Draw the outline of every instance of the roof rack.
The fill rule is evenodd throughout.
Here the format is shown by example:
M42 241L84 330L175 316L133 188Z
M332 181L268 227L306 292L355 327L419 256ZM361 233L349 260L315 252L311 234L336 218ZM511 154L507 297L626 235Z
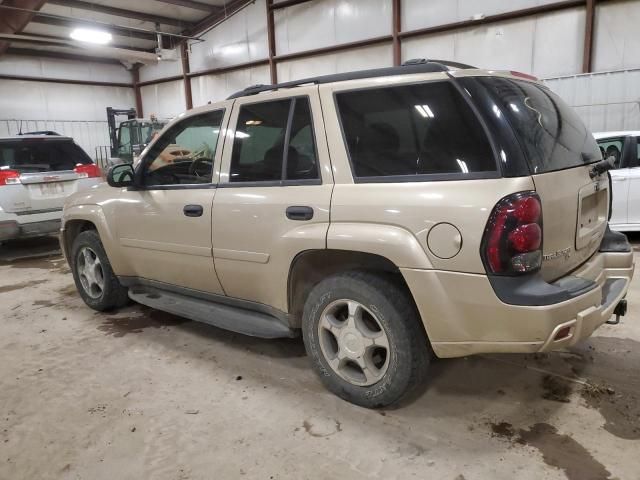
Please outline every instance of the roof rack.
M343 81L397 75L421 73L441 72L450 70L450 67L462 69L477 68L464 64L443 60L412 59L405 62L400 67L392 67L373 69L311 77L293 81L267 85L263 84L252 85L227 97L227 100L246 96L255 95L262 92L275 90L283 88L290 88L308 84L322 84Z

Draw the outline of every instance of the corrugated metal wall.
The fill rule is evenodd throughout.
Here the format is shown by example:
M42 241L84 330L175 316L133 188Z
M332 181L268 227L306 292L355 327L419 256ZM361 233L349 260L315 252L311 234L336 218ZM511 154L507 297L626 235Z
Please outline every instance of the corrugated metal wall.
M109 144L106 110L107 105L116 108L130 108L136 106L133 88L92 85L74 85L48 82L0 79L0 135L15 135L20 129L20 122L22 122L22 131L51 130L72 137L94 159L96 147ZM3 55L0 59L0 74L105 82L131 83L131 74L120 65L34 57L22 57L14 55Z
M548 79L544 82L575 109L590 129L594 132L618 130L640 130L640 69L579 75Z
M576 7L519 19L409 38L402 41L402 59L419 58L443 58L487 68L520 70L548 79L548 84L576 107L592 129L636 128L640 122L635 85L639 85L635 70L564 78L581 72L587 9ZM284 55L392 34L391 0L315 0L276 10L274 15L276 55ZM265 0L257 1L204 35L205 42L191 45L190 72L232 66L264 59L268 56L267 20ZM640 68L640 34L640 0L612 0L597 4L593 48L593 69L600 70ZM553 3L558 0L401 0L401 30L405 31L436 26ZM284 81L316 75L393 65L391 43L277 62L278 81ZM269 66L263 65L217 74L208 74L192 78L193 104L197 106L221 99L249 85L270 82ZM174 112L181 104L174 96L183 90L177 85L165 88L166 96L148 89L144 94L145 111ZM151 77L153 67L145 67Z
M13 136L21 132L52 130L62 135L74 138L75 142L83 148L92 158L96 159L96 149L98 146L109 145L108 126L106 121L82 121L56 120L10 119L0 119L0 137L5 136Z

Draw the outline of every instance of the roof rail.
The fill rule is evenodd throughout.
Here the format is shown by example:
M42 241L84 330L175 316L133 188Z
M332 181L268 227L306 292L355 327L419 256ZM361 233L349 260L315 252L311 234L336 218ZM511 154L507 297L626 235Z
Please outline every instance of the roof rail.
M227 97L228 100L240 97L255 95L262 92L275 90L285 88L290 88L310 84L320 84L351 80L370 78L385 76L421 73L439 72L448 71L449 67L460 68L476 68L466 65L453 62L436 60L416 59L405 61L402 66L373 69L311 77L293 81L269 85L259 84L250 86Z
M35 135L54 136L60 136L60 134L54 131L48 130L44 130L42 131L22 132L18 133L18 135Z

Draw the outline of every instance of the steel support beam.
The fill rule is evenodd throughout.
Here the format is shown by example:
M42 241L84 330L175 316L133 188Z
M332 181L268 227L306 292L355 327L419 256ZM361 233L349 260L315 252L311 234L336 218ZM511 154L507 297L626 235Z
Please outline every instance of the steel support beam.
M587 0L586 5L586 13L585 32L583 54L582 73L588 73L592 71L593 43L593 36L595 20L595 0Z
M285 1L280 1L271 5L270 9L279 9L288 7L300 4L306 3L313 0L283 0Z
M275 27L274 12L272 8L273 0L266 0L267 18L268 53L270 73L270 80L272 84L277 84L277 66L274 59L276 54L275 35Z
M133 86L129 83L113 82L106 82L82 80L66 79L39 76L37 77L10 75L4 75L0 74L0 80L30 81L35 82L53 83L77 85L97 86L116 87L130 88Z
M4 10L0 16L0 33L15 34L21 32L32 19L36 13L14 10ZM17 7L24 8L35 11L39 10L46 2L46 0L7 0L1 4L8 7ZM10 41L0 41L0 57L9 47Z
M401 55L401 40L398 34L402 31L401 20L401 0L392 0L392 20L393 54L393 65L398 66L402 64Z
M221 7L205 3L199 2L192 0L155 0L159 2L187 8L211 13L221 10Z
M89 61L89 57L85 55L77 55L52 51L29 48L16 47L10 46L5 53L24 56L29 56L51 58L70 60L85 62ZM91 62L117 65L122 66L121 62L119 60L96 57L90 57Z
M188 47L186 43L181 44L181 53L182 67L184 87L186 109L189 110L193 108L193 102L191 80L188 75L190 71Z
M142 98L140 84L139 70L140 66L136 64L131 71L132 73L133 86L135 98L136 106L137 117L142 119L144 115Z
M147 22L180 27L187 28L193 25L193 23L174 18L119 8L101 4L92 3L81 0L48 0L48 3L61 6L73 8L86 11L110 15L119 17L139 20Z

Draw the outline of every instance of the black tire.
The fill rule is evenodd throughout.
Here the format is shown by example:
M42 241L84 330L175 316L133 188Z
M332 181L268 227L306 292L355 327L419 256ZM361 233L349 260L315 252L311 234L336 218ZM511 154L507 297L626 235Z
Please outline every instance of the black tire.
M389 406L398 402L425 381L429 364L433 354L414 303L408 292L390 277L361 271L353 271L332 276L322 281L313 288L306 301L303 314L302 329L305 348L312 361L314 369L326 387L336 395L354 404L368 408L377 408ZM342 299L354 300L375 314L380 325L387 337L389 346L387 367L384 373L376 383L366 386L355 384L338 375L330 365L321 348L318 327L323 312L329 306Z
M127 288L122 286L115 275L113 271L97 231L93 230L87 230L80 233L74 240L71 250L71 267L76 287L81 297L86 304L93 309L99 311L106 311L127 305L129 301ZM102 273L103 283L103 287L99 294L90 295L82 284L79 271L79 257L85 247L91 249L99 260Z

